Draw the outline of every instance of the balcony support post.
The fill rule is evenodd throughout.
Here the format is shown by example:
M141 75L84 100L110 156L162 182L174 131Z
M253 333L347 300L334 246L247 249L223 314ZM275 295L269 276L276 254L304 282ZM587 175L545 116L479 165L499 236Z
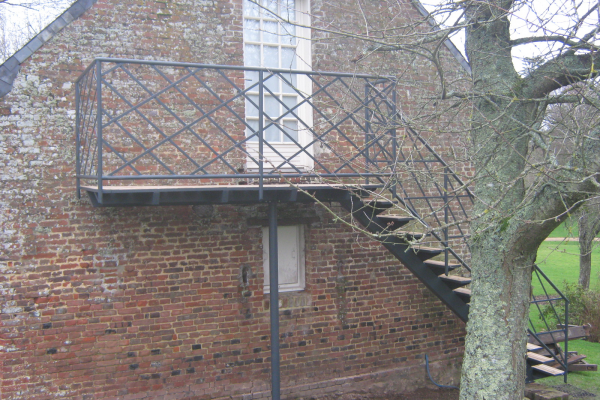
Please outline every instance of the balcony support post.
M271 346L271 384L272 400L280 400L280 365L279 320L278 278L278 255L277 220L277 202L269 202L269 209L268 213L269 225L269 263L270 307L270 324Z
M99 204L103 204L103 186L102 175L103 171L102 154L103 141L102 128L102 115L103 111L102 106L102 95L101 91L102 87L102 80L101 61L96 60L96 78L97 114L96 113L97 121L97 158L98 156L97 165L98 193L97 197Z
M258 157L259 165L259 201L263 201L264 197L263 189L264 161L264 74L262 70L259 73L259 119L258 123L259 135L259 153Z
M76 82L75 87L75 93L76 115L76 184L77 198L80 199L81 197L81 180L80 178L81 172L80 149L81 151L80 136L81 107L80 100L80 93L79 82Z

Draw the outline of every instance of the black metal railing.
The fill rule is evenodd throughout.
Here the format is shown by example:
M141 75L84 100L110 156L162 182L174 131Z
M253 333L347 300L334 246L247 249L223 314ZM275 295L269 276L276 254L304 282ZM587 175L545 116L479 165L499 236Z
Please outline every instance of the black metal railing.
M534 265L532 284L536 285L539 284L544 294L536 296L530 301L530 313L528 335L534 339L532 343L543 347L546 351L565 371L564 378L564 382L567 383L568 367L569 313L569 300L544 273L537 265ZM547 342L538 336L542 333L550 338L554 348L550 349ZM564 350L560 351L559 343L564 342ZM531 319L531 315L537 317L535 321ZM551 287L553 291L549 290Z
M272 182L379 183L383 189L375 194L395 201L422 224L433 239L444 247L447 266L451 256L466 266L465 255L470 254L466 246L468 215L473 197L466 186L426 140L408 124L400 112L396 92L397 82L393 77L353 74L150 61L98 58L85 70L76 83L77 190L79 194L82 184L95 187L101 197L104 185L146 185L148 181L160 181L162 185L194 185L256 183L261 193L264 185Z

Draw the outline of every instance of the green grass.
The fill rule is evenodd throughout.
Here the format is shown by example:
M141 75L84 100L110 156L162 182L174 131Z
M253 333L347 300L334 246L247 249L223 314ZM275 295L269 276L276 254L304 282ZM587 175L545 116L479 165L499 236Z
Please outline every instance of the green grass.
M549 235L549 237L571 237L578 238L578 227L577 220L573 218L569 218L566 220Z
M568 375L568 383L589 392L593 393L597 396L600 396L600 372L570 372ZM582 340L569 341L568 351L576 351L580 354L584 354L588 357L584 360L591 364L600 364L600 343L592 343ZM563 383L563 376L557 377L550 377L542 379L536 382L551 386L555 385L559 385Z
M564 281L571 283L577 283L579 276L579 249L578 242L556 242L546 241L539 247L537 258L537 263L540 268L560 290L564 285ZM592 268L591 275L592 285L599 282L600 268L600 242L596 242L592 254ZM539 295L543 294L542 287L534 274L532 285L534 295ZM556 292L546 285L546 289L552 293Z
M545 241L538 250L537 263L540 268L561 290L564 286L564 282L577 283L579 275L579 249L578 242L573 241L567 242L557 242ZM600 372L570 372L568 376L568 383L600 397ZM586 361L591 364L600 364L600 343L592 343L582 340L569 341L569 351L576 351L587 356ZM552 233L549 237L578 237L576 221L567 220ZM596 243L592 256L592 269L591 273L592 285L600 285L600 243ZM530 309L530 318L537 331L546 331L546 326L538 316L537 307L533 306ZM537 382L551 386L563 384L563 376L545 378ZM534 274L532 285L534 295L544 294L541 285ZM551 287L545 286L550 293L556 293Z

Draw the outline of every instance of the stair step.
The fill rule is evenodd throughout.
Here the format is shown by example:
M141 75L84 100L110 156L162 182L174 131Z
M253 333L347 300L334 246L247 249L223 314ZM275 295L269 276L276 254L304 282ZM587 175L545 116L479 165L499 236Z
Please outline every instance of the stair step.
M410 232L400 231L395 234L398 236L404 238L409 241L419 240L420 239L424 237L425 235L424 233L416 232Z
M571 357L569 357L567 361L567 365L578 363L583 361L587 356L582 354L583 355L575 355ZM554 362L549 364L549 366L554 367L560 369L562 369L562 367L559 363L554 360L553 359Z
M546 357L536 353L532 352L528 352L526 357L530 360L534 361L541 364L548 364L554 362L553 358Z
M598 367L597 364L590 364L584 361L581 361L581 362L568 365L568 368L569 372L590 371L598 371Z
M537 340L533 335L529 335L528 341L534 343L538 343L538 339L545 344L547 344L564 341L565 337L564 332L565 331L558 330L550 332L539 332L536 334L538 338ZM588 332L585 326L570 326L568 330L568 339L573 340L583 338L588 336Z
M425 261L438 255L442 253L443 249L420 246L422 247L414 247L412 248L415 253L420 260Z
M375 215L377 215L386 210L391 208L395 205L392 201L381 199L374 199L372 200L363 200L365 203L365 207Z
M466 285L470 283L471 283L471 278L468 278L455 275L440 275L439 278L447 284L451 289L455 289Z
M462 288L458 288L453 290L458 296L466 302L469 302L471 297L471 291L470 289Z
M527 343L527 350L530 351L536 351L541 350L544 348L542 347L531 343Z
M564 375L564 371L551 367L541 364L537 364L539 365L533 365L532 368L536 370L553 376L557 376Z
M415 219L411 217L395 216L388 215L384 216L378 216L380 226L388 231L393 231L401 227L414 220Z
M445 273L445 263L444 261L432 260L427 260L423 263L432 270L437 275L442 274L440 273ZM449 264L448 267L448 271L451 271L461 266L460 264Z

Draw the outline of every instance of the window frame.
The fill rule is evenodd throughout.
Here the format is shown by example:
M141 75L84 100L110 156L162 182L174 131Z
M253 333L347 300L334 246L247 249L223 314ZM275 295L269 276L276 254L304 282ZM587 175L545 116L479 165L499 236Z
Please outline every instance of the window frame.
M297 255L296 271L297 283L289 284L285 284L279 283L279 288L278 292L297 292L304 291L306 287L305 242L305 230L303 225L286 225L282 226L278 226L278 249L280 252L282 248L279 244L284 240L286 240L286 236L280 232L280 228L288 228L292 227L296 229L296 235L295 242ZM269 227L262 227L262 234L263 262L263 294L270 294L269 275ZM278 262L278 269L281 276L281 269L284 263ZM278 260L281 261L281 255L278 251Z
M297 144L286 138L279 128L272 128L271 132L277 132L280 141L268 141L269 145L263 147L265 164L263 164L265 169L270 170L284 161L268 146L272 146L286 159L297 153L300 148L307 147L302 153L294 157L291 161L293 165L284 164L283 168L278 169L283 172L296 172L293 167L307 171L314 168L314 145L308 146L312 141L313 114L310 105L306 103L294 110L298 118L288 115L280 119L282 125L295 122L298 133L296 137ZM294 20L296 42L295 49L295 70L311 71L312 67L310 16L310 0L295 0L295 22ZM281 29L283 20L277 17L251 16L246 15L246 0L243 1L243 38L244 66L258 66L248 64L249 55L246 50L247 45L259 45L260 67L264 67L263 62L263 49L274 44L263 40L250 40L245 20L271 21L279 21L279 32ZM312 81L307 75L296 74L295 91L291 94L280 91L273 94L280 99L296 97L296 105L312 94ZM246 99L246 106L245 119L250 126L257 127L259 118L255 108ZM259 160L257 137L246 142L248 152L254 159ZM246 165L247 170L255 172L259 167L249 156ZM281 49L290 45L283 45L281 40L277 45L280 61L282 56ZM258 90L248 91L247 96L258 99ZM264 126L269 125L269 119L265 116ZM278 107L281 111L284 107L276 101ZM266 94L264 104L266 99L274 96ZM245 136L250 136L248 128ZM268 128L264 133L266 139ZM259 32L261 32L260 23L259 21Z

